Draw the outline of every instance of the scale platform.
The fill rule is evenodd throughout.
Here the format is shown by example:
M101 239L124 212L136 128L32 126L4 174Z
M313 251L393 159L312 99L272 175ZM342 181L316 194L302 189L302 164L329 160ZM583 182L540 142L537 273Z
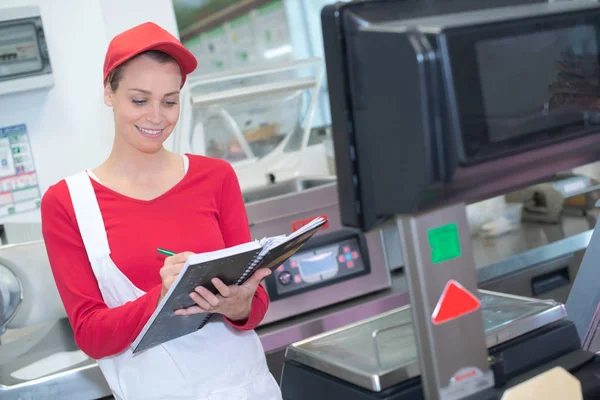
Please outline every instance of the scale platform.
M306 366L308 370L319 371L321 377L329 376L339 378L338 385L342 381L363 389L367 392L383 392L420 375L410 307L406 306L351 325L292 344L286 350L286 365L283 372L282 387L285 396L286 387L291 381L295 365ZM481 303L488 349L502 347L502 344L554 323L563 324L559 330L564 335L564 331L574 328L572 324L565 321L566 311L562 304L552 301L533 299L480 290L478 295ZM563 343L567 352L574 351L579 345L576 336L568 335L574 343ZM513 372L518 372L514 358L510 361ZM535 362L536 356L527 355L527 362ZM537 356L544 358L539 351ZM553 340L558 339L557 332Z

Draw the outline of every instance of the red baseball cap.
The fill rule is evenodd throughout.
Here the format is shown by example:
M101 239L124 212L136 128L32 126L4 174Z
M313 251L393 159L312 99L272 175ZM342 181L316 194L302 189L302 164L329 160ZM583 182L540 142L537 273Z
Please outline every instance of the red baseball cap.
M113 38L109 45L105 58L104 67L104 75L103 84L105 84L110 73L117 67L133 57L143 52L151 50L158 50L170 55L177 61L182 71L182 87L185 82L187 75L194 71L197 66L197 61L194 55L182 45L180 41L168 32L156 24L151 22L146 22L123 32Z

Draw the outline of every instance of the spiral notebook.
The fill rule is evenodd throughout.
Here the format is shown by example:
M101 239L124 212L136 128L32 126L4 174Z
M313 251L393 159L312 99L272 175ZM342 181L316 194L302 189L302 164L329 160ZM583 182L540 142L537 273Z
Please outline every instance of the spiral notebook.
M319 216L290 235L285 235L270 237L217 251L192 255L188 259L182 270L132 345L134 354L201 329L210 321L212 313L203 313L186 316L174 315L174 311L195 305L189 296L196 286L203 286L214 293L219 293L211 282L214 277L219 277L226 285L242 285L257 269L264 268L275 269L298 251L327 221Z

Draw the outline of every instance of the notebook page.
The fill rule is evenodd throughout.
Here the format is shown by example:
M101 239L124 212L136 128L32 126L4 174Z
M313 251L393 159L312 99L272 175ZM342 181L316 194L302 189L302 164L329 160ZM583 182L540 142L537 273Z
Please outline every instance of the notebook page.
M286 235L279 236L275 238L276 240L271 241L266 244L266 246L263 246L263 251L259 254L263 255L272 249L277 247L282 244L286 242L291 241L304 234L312 230L316 227L323 224L326 221L321 217L317 217L307 224L302 227L291 234L286 236ZM264 248L267 247L266 252Z
M302 235L306 232L311 230L315 227L321 224L325 221L322 217L317 217L307 224L303 226L299 229L293 233L289 235L288 240L292 240L298 236Z
M216 259L229 257L235 254L243 253L247 251L257 249L261 247L261 243L258 241L252 241L246 243L210 252L199 253L191 255L187 260L185 269L189 264L196 264Z
M289 236L280 236L273 238L265 243L265 246L251 265L240 278L239 282L242 283L258 268L272 268L284 261L300 249L326 222L327 221L320 217L314 220Z

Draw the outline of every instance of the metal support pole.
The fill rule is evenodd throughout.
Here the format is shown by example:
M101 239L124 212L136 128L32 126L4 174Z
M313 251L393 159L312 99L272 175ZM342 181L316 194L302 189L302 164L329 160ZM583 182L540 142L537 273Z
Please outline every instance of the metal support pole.
M423 391L427 400L446 400L461 399L486 392L494 386L494 379L487 360L488 356L481 310L477 304L473 306L473 297L477 295L477 281L465 205L463 203L417 215L400 216L396 219L401 238L416 338ZM445 293L457 300L441 305L440 300ZM461 315L460 310L463 305L469 309Z

